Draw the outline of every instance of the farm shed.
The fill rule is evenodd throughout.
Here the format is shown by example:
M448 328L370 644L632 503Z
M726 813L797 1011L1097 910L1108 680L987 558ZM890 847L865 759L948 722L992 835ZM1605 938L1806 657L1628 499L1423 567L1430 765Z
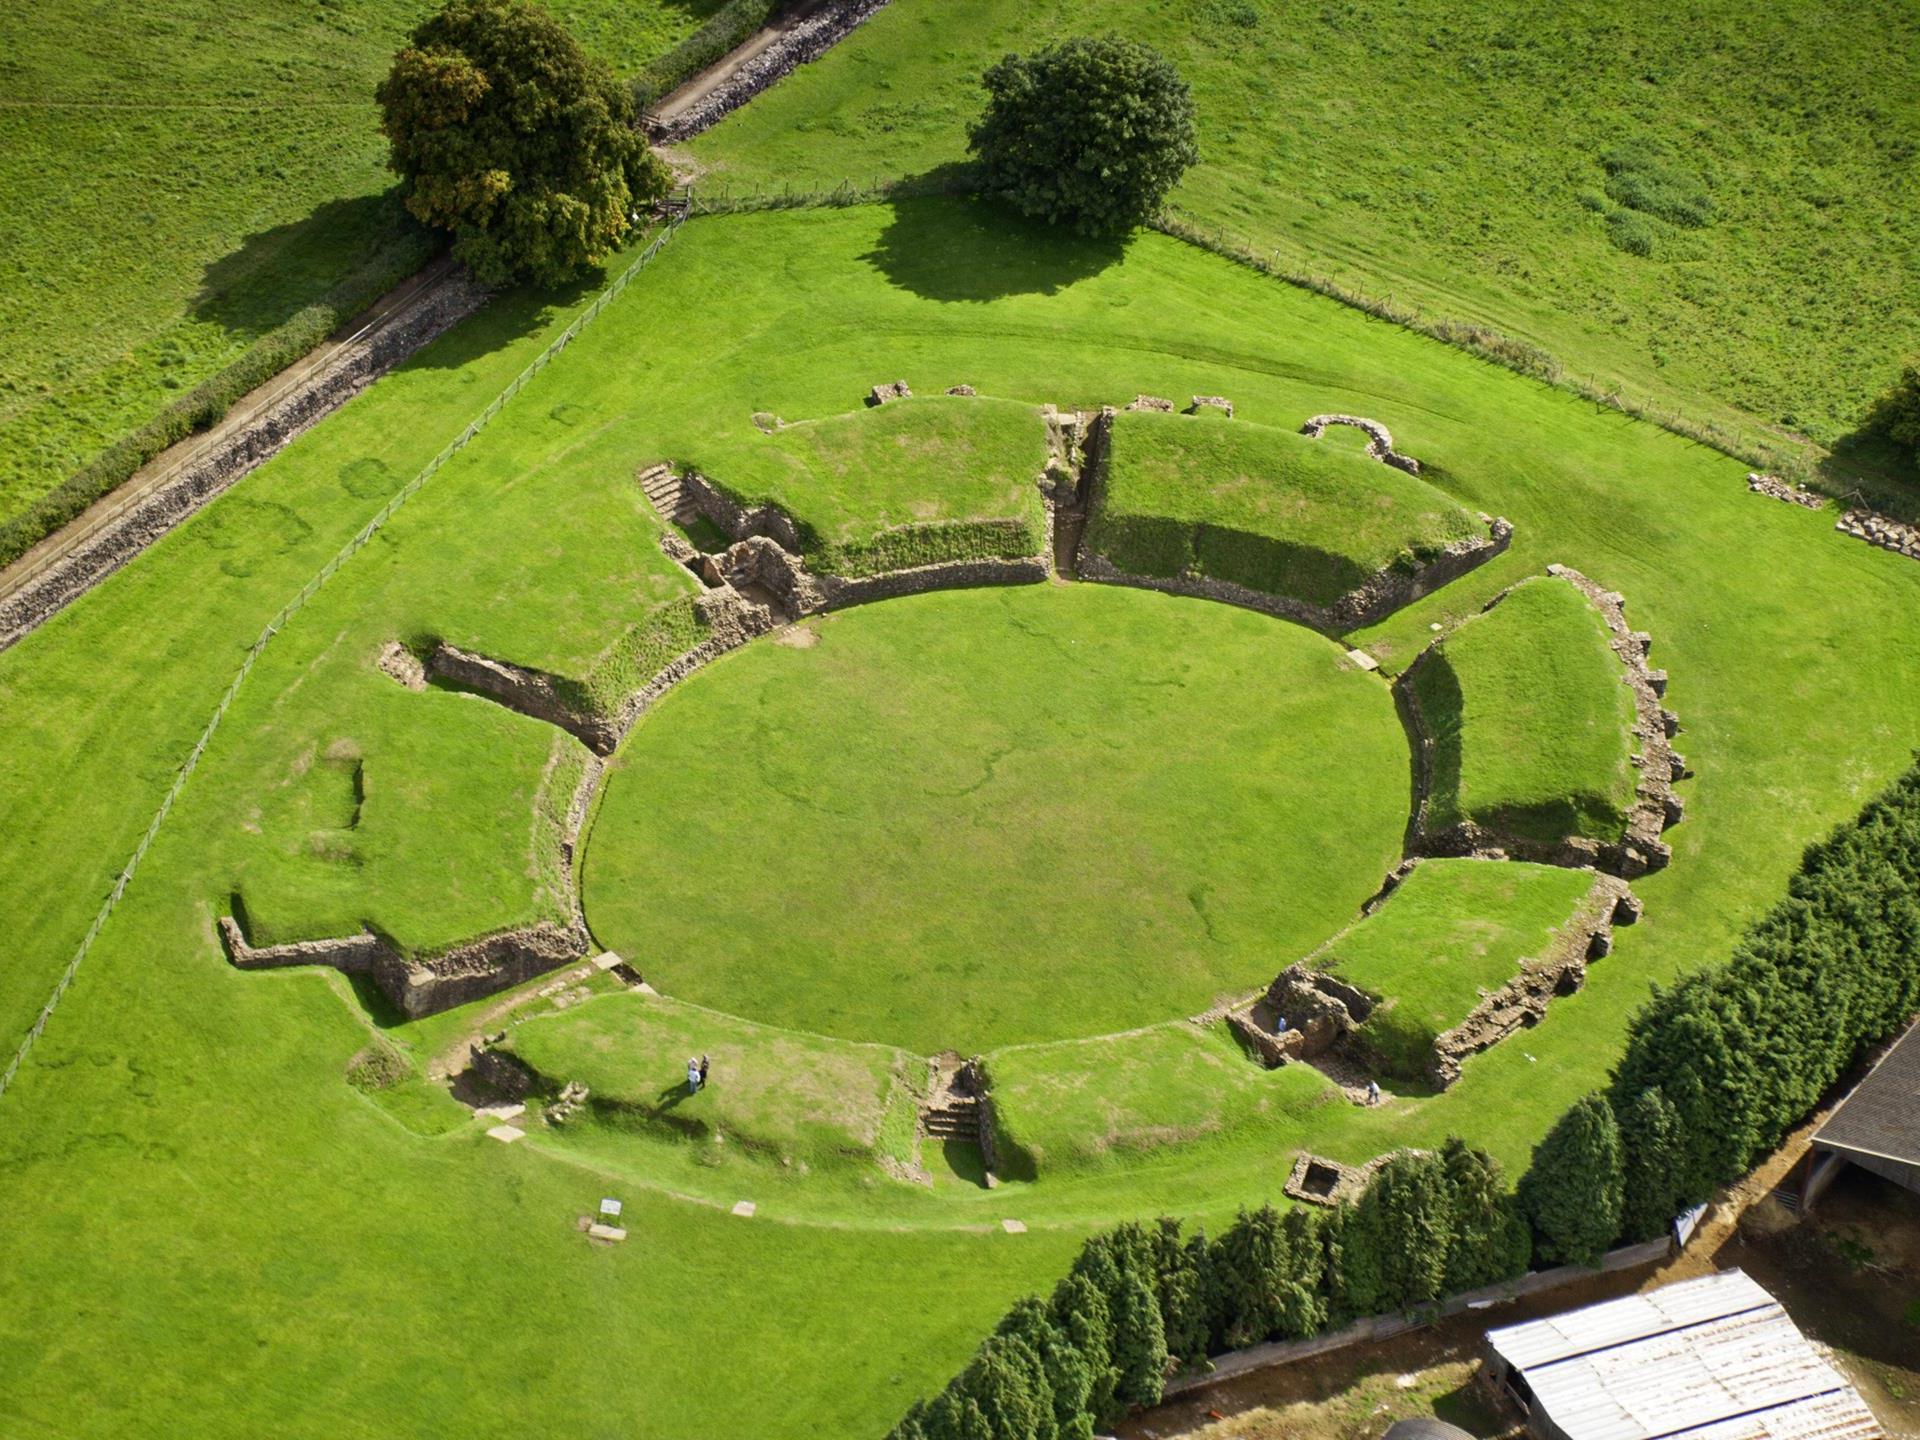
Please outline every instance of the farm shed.
M1806 1210L1847 1164L1858 1165L1908 1189L1920 1192L1920 1026L1918 1022L1890 1049L1844 1101L1815 1136L1800 1167L1799 1207Z
M1488 1376L1525 1411L1531 1432L1542 1440L1651 1440L1684 1436L1688 1440L1879 1440L1883 1432L1860 1396L1799 1331L1779 1303L1742 1271L1736 1269L1488 1333Z

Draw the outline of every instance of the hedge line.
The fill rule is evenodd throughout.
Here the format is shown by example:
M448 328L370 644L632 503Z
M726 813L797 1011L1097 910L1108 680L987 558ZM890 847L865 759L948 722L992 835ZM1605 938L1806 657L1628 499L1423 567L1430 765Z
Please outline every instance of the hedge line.
M1413 1307L1523 1274L1529 1255L1528 1232L1492 1158L1453 1139L1438 1153L1405 1152L1384 1165L1360 1201L1334 1209L1246 1210L1217 1238L1183 1234L1178 1220L1126 1224L1090 1238L1049 1300L1021 1299L942 1394L916 1405L890 1434L893 1440L1083 1440L1133 1407L1157 1403L1172 1365L1204 1365L1207 1356L1273 1339L1302 1338L1361 1317Z
M636 110L645 112L696 74L710 66L750 38L788 4L788 0L729 0L681 43L643 67L630 83Z
M131 477L138 469L169 446L218 424L237 400L303 358L345 322L399 282L418 270L439 246L424 232L410 235L388 251L380 267L352 278L253 343L240 357L98 454L54 489L0 527L0 565L7 565Z
M1273 1339L1303 1338L1361 1317L1404 1310L1524 1273L1535 1260L1593 1264L1616 1239L1647 1240L1777 1146L1868 1047L1895 1033L1920 1007L1920 764L1831 837L1808 851L1786 897L1748 931L1729 963L1659 992L1635 1017L1610 1089L1580 1099L1542 1140L1514 1193L1506 1193L1494 1161L1455 1138L1437 1155L1404 1152L1383 1166L1359 1201L1332 1210L1244 1211L1218 1239L1182 1235L1179 1221L1124 1225L1091 1237L1049 1299L1021 1299L940 1395L914 1405L889 1440L1083 1440L1131 1407L1155 1404L1174 1365L1204 1366L1207 1356Z
M802 528L802 538L814 568L833 575L857 579L925 565L997 558L1016 559L1038 554L1045 546L1043 527L1038 514L1017 518L972 520L902 525L886 529L863 541L815 544L815 537Z

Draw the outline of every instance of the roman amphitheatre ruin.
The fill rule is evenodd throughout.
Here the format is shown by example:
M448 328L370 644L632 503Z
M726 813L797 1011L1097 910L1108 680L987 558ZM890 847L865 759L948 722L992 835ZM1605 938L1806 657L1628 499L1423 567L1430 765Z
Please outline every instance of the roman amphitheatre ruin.
M1564 1115L1611 1084L1651 1000L1724 963L1791 892L1810 852L1898 782L1920 744L1920 563L1909 484L1851 434L1824 371L1790 427L1776 370L1703 274L1757 234L1733 160L1697 161L1714 220L1661 222L1652 256L1623 246L1619 172L1568 142L1539 231L1479 231L1438 153L1412 181L1249 147L1279 101L1263 76L1306 63L1266 5L1181 3L1140 22L1193 83L1203 158L1165 210L1118 242L1026 220L954 179L983 69L1040 37L994 2L961 27L924 0L777 6L706 58L727 6L671 2L562 17L630 78L678 52L705 57L649 101L676 182L622 246L568 286L489 286L388 236L407 283L16 554L0 578L0 884L14 957L0 972L0 1276L0 1433L882 1435L964 1368L1023 1296L1051 1294L1099 1236L1168 1216L1215 1240L1250 1213L1347 1215L1392 1162L1468 1145L1511 1190ZM23 320L47 380L0 391L0 485L53 493L133 420L101 397L147 364L213 373L212 326L243 329L219 256L258 305L374 244L377 164L351 200L288 157L337 146L422 5L345 0L226 40L244 71L193 141L211 192L266 182L215 164L301 69L317 98L276 162L304 212L190 266L165 334L121 336L96 377ZM1328 14L1307 24L1329 66L1443 43ZM1683 287L1725 349L1635 339ZM134 46L204 48L163 27L116 39L68 17L135 96ZM1402 154L1467 121L1372 116ZM1547 82L1519 77L1532 106L1498 122L1522 156ZM1677 192L1689 157L1673 137L1646 144ZM131 144L119 120L74 119L95 148ZM1533 52L1479 36L1470 49L1524 72ZM1198 1383L1207 1359L1161 1352L1168 1383Z

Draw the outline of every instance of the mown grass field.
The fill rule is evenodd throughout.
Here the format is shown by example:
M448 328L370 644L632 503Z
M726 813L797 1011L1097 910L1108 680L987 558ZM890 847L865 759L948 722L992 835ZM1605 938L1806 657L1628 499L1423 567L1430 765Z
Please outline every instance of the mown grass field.
M688 147L714 188L820 187L926 173L964 157L965 130L981 104L977 76L997 57L1056 36L1112 30L1152 43L1173 59L1194 89L1203 160L1173 196L1177 208L1210 230L1219 226L1295 269L1544 347L1571 373L1671 409L1833 442L1854 430L1869 403L1894 377L1920 320L1920 114L1920 16L1900 0L1831 9L1797 0L1761 11L1733 0L1544 8L1521 0L1385 0L1297 9L1257 0L1047 0L898 0L839 49Z
M1426 828L1436 832L1465 820L1502 834L1550 843L1575 835L1611 842L1621 836L1634 795L1633 745L1634 704L1602 615L1566 580L1537 576L1516 587L1485 614L1470 618L1444 637L1409 682L1434 745Z
M1435 1037L1466 1019L1484 995L1514 979L1523 960L1541 957L1555 932L1567 924L1593 882L1586 872L1525 863L1431 858L1422 862L1377 911L1332 941L1315 962L1381 1002L1364 1023L1365 1038L1399 1075L1416 1080L1422 1076Z
M1748 494L1737 462L1165 239L1146 236L1121 253L1001 226L964 203L923 203L691 222L651 268L341 573L266 651L116 914L0 1109L0 1409L11 1429L71 1434L337 1435L466 1429L627 1435L876 1433L958 1364L1015 1294L1050 1283L1088 1226L1167 1209L1212 1223L1276 1192L1298 1148L1353 1159L1463 1133L1514 1167L1567 1104L1601 1079L1647 986L1713 960L1784 887L1802 849L1908 764L1920 736L1919 566L1836 535L1828 518ZM752 1167L707 1176L684 1153L609 1132L495 1144L434 1092L387 1104L345 1083L346 1067L377 1033L418 1061L479 1014L389 1028L337 976L233 971L210 925L255 847L246 809L307 749L355 740L372 805L384 769L453 767L502 743L493 797L430 789L418 815L445 883L409 879L422 927L466 923L472 897L495 885L501 924L535 894L528 807L552 732L472 696L404 691L369 668L383 642L429 631L560 674L584 674L627 627L692 584L662 559L634 468L711 433L715 417L834 415L882 379L1042 402L1123 403L1134 394L1227 394L1247 420L1286 429L1329 408L1377 415L1460 503L1514 520L1511 552L1355 639L1399 669L1445 624L1556 560L1627 594L1629 618L1655 635L1695 778L1670 868L1636 883L1648 914L1526 1040L1477 1056L1446 1094L1353 1107L1308 1069L1257 1070L1220 1034L1174 1020L1137 1034L1003 1048L986 1056L1004 1123L1035 1163L997 1189L790 1178L747 1193ZM399 484L465 424L567 316L529 296L494 309L352 403L87 599L0 657L0 910L11 923L0 1010L9 1043L25 1031L251 637L381 502L368 460ZM575 1228L610 1193L627 1201L628 1243L597 1251ZM400 909L399 871L367 866L365 902ZM538 1363L501 1361L507 1324L538 1336ZM635 738L725 676L724 668L681 691ZM811 971L790 977L793 1002L825 1003ZM1050 857L1063 867L1111 842L1098 834ZM1315 762L1336 783L1354 784L1338 749ZM726 1213L741 1198L765 1202L751 1221ZM294 822L342 818L316 800Z
M1086 545L1129 572L1169 578L1190 571L1318 605L1329 605L1387 568L1429 560L1448 543L1487 533L1476 518L1431 484L1364 457L1350 444L1317 440L1264 425L1225 421L1218 413L1193 415L1142 412L1117 415L1112 422L1111 455L1105 492L1088 525Z
M1352 915L1396 858L1407 814L1406 742L1384 684L1342 662L1337 646L1307 630L1249 612L1110 587L1049 585L912 597L810 622L793 639L730 655L668 696L627 739L584 850L584 901L594 933L667 993L784 1027L899 1045L925 1054L1109 1032L1200 1010L1270 980L1273 953L1302 953Z
M392 199L372 91L408 30L434 8L424 0L325 0L305 7L237 6L190 0L137 7L60 0L9 7L0 16L0 184L10 217L0 236L0 522L10 518L105 446L238 356L248 345L310 304L338 293L362 305L424 263L432 249ZM626 74L695 28L720 0L643 0L626 6L580 0L553 7L592 52Z

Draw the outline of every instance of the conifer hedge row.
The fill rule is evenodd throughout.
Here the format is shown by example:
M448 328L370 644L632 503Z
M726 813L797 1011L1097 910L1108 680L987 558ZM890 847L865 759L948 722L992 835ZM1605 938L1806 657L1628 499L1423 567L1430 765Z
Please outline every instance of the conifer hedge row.
M1383 1165L1359 1201L1333 1209L1245 1210L1221 1236L1183 1235L1180 1222L1130 1223L1091 1237L1049 1299L1022 1298L941 1394L910 1409L888 1440L1088 1440L1097 1425L1160 1399L1169 1369L1268 1340L1304 1338L1366 1316L1397 1312L1524 1274L1535 1260L1592 1264L1616 1241L1654 1239L1684 1207L1702 1202L1778 1145L1868 1047L1894 1034L1920 1006L1920 765L1829 838L1808 851L1786 897L1748 931L1729 963L1659 991L1634 1018L1610 1088L1579 1100L1541 1141L1514 1193L1506 1191L1496 1161L1456 1138L1437 1153L1402 1153Z

